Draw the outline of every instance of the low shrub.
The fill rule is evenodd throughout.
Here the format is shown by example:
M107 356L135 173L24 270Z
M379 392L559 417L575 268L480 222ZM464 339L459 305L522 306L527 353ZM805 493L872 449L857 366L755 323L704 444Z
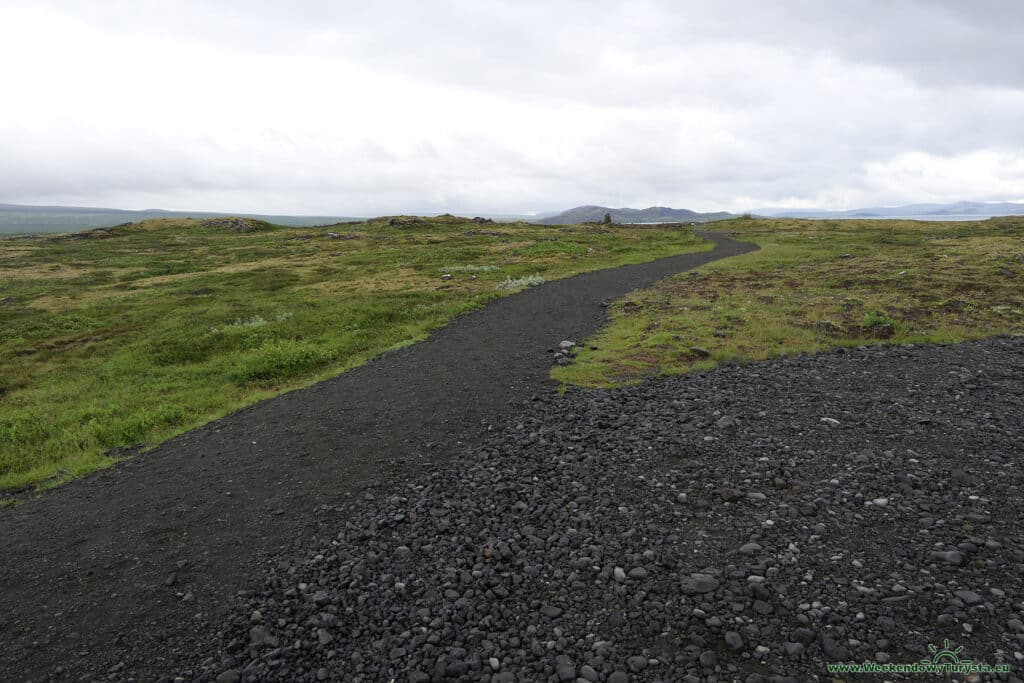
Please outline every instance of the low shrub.
M239 384L263 384L274 383L308 374L324 366L333 360L333 355L319 345L302 341L278 340L268 343L241 356L235 368L230 374L230 379Z
M512 290L530 287L542 284L545 282L544 278L538 274L535 274L518 278L507 278L496 286L500 290Z

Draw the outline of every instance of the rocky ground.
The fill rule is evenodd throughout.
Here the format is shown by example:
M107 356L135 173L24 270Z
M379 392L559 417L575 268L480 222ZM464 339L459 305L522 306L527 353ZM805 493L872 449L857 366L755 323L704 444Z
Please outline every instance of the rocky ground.
M1009 673L975 675L970 680L1024 680L1024 338L1012 338L949 346L860 348L730 367L691 377L662 379L615 391L577 390L537 397L487 442L431 475L385 494L354 497L348 506L321 510L322 533L304 554L268 565L261 589L240 594L234 614L197 642L193 669L169 672L169 679L212 681L645 681L850 681L851 675L829 673L827 663L866 661L881 665L932 660L947 638L961 661L1009 666ZM863 680L931 680L920 674L874 673Z
M397 482L421 480L469 448L479 446L534 393L551 391L549 347L567 336L587 339L608 323L602 304L670 276L716 260L750 252L757 248L716 233L698 233L714 243L714 250L690 253L558 279L494 300L484 307L455 317L424 341L383 354L365 364L308 388L281 394L183 434L137 456L13 505L0 505L0 682L89 679L152 680L189 662L198 642L193 629L203 623L222 624L236 591L253 586L253 575L265 558L289 556L307 546L318 530L317 520L337 523L324 513L367 491L393 490Z

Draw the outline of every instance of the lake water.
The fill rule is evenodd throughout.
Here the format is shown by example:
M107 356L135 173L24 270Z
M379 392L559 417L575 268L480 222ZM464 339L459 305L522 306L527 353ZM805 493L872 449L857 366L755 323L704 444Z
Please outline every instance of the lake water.
M904 220L949 222L966 221L983 221L996 216L984 214L944 215L881 216L822 216L798 217L802 219L815 220ZM634 223L623 223L637 225L655 225L680 223L687 224L691 221L669 221ZM716 221L706 223L700 222L696 223L697 226L705 225L713 226ZM769 218L786 218L786 216L769 216Z
M994 217L993 215L972 214L968 215L926 215L904 216L864 217L873 220L907 220L930 221L982 221Z

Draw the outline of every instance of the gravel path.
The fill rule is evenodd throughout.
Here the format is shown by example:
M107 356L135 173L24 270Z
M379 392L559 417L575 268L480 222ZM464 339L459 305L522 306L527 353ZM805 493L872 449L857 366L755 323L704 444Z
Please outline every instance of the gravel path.
M607 681L849 681L825 668L831 662L912 663L935 657L928 645L962 647L961 660L1011 667L1012 673L970 679L1020 681L1024 654L1024 337L946 346L874 347L730 367L609 392L571 389L563 397L547 392L526 403L485 441L434 472L321 511L318 538L290 557L267 564L259 589L239 595L229 617L196 638L191 668L167 671L186 680L379 681ZM934 676L877 673L864 680L935 680Z
M713 235L715 251L678 256L559 280L497 301L480 310L459 317L426 340L309 389L275 397L173 440L149 453L0 513L0 681L59 679L76 681L83 675L150 680L193 656L196 624L219 622L228 607L227 596L252 584L253 567L263 558L294 554L316 529L316 510L335 507L353 492L366 492L438 467L467 446L482 443L491 426L511 416L514 402L551 390L549 347L566 338L584 338L596 332L607 319L600 302L712 260L744 253L756 247Z

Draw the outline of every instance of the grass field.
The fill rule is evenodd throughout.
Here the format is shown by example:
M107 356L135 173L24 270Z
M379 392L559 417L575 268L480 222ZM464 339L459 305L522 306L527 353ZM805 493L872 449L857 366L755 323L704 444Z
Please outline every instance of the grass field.
M875 343L954 342L995 335L1024 333L1024 217L1007 217L964 223L862 220L738 219L716 223L714 228L734 232L738 238L759 244L761 251L713 263L669 279L612 304L612 324L587 344L598 348L581 352L574 365L555 369L553 377L565 383L589 386L609 386L659 374L678 374L712 367L723 362L764 359L779 355Z
M70 235L0 239L0 492L51 485L110 464L138 445L152 445L260 399L340 373L388 349L413 342L457 314L530 284L579 272L712 247L679 227L576 226L564 228L524 224L479 224L455 217L386 219L319 229L279 227L253 221L168 219Z

